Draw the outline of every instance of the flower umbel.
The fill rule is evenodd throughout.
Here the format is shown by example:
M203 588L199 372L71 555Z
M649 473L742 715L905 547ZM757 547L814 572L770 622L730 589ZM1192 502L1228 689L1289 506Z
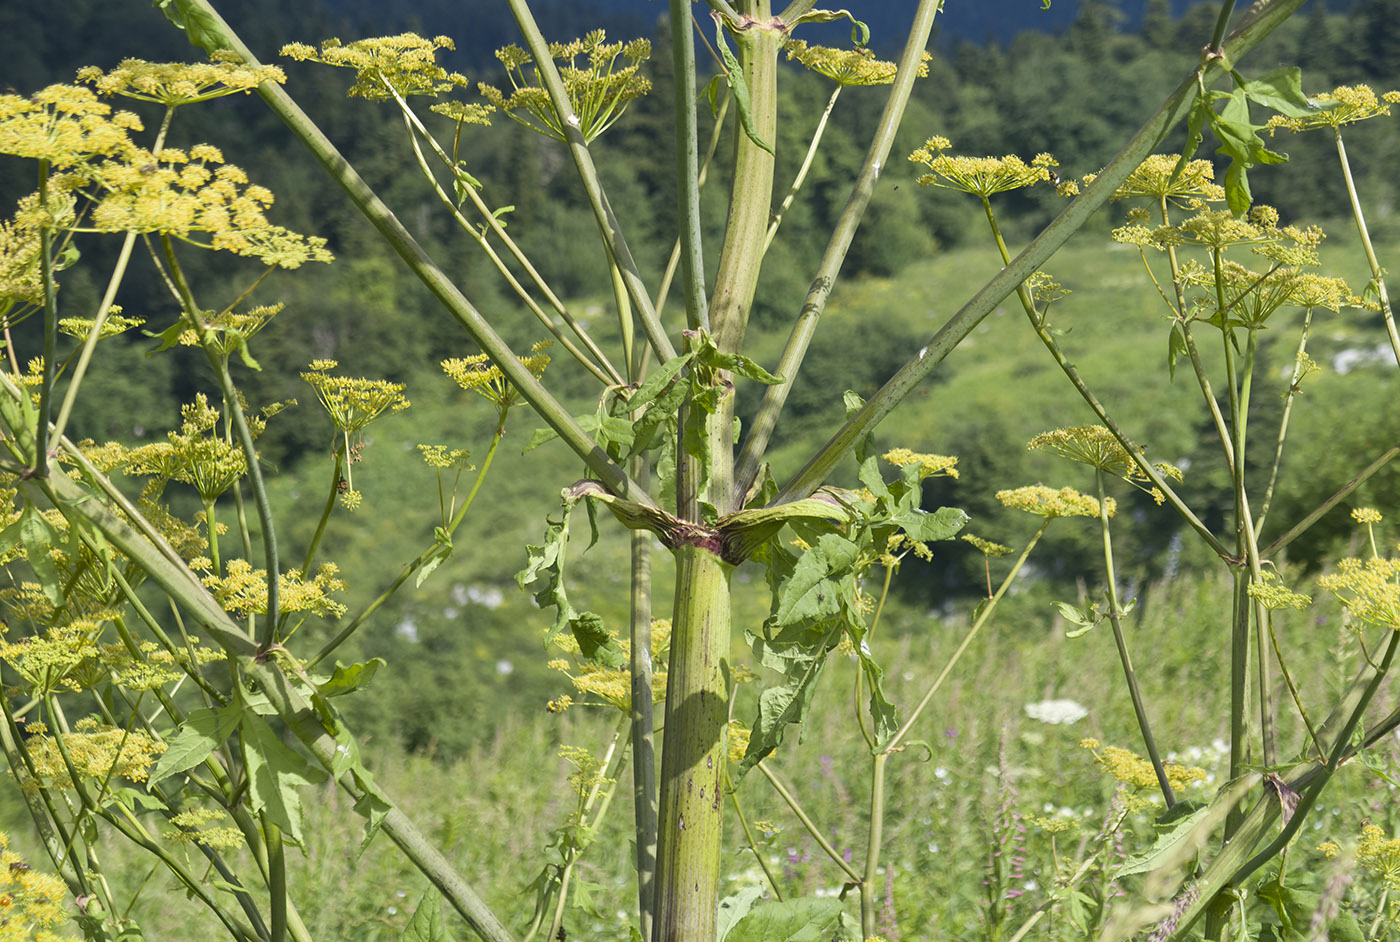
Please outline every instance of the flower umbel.
M560 61L559 73L573 113L570 124L578 129L586 142L591 142L618 119L631 101L647 93L652 83L638 71L651 54L650 41L637 39L627 43L607 43L604 30L599 29L567 44L551 43L549 48L552 57ZM505 67L512 89L509 95L489 84L479 83L479 91L493 105L524 126L559 141L566 141L564 126L535 68L527 78L524 69L533 62L531 55L515 45L497 50L496 55ZM619 57L627 64L618 66Z
M1339 86L1332 91L1309 97L1308 101L1318 109L1315 113L1299 118L1289 118L1278 114L1267 123L1271 129L1282 127L1297 132L1323 127L1335 129L1370 118L1391 115L1390 105L1400 102L1400 92L1390 91L1378 97L1372 88L1365 85Z
M437 49L455 49L453 41L445 35L427 39L413 33L363 39L346 44L335 38L324 41L319 51L307 44L295 43L282 46L281 54L298 61L308 61L357 70L356 80L347 93L347 97L360 97L372 100L389 100L396 92L399 96L422 95L436 96L441 93L468 86L467 78L458 73L449 73L436 62Z
M519 392L509 383L500 369L492 363L486 354L479 354L470 357L445 359L441 364L442 368L462 389L475 392L497 405L503 412L519 398ZM530 355L518 358L522 365L538 379L550 361L549 355L544 352L553 342L541 340L533 346Z
M1070 488L1055 489L1042 485L1032 485L1019 488L999 491L995 496L1006 507L1049 518L1075 516L1098 517L1100 512L1099 500ZM1116 514L1116 502L1111 498L1107 498L1105 507L1108 517Z
M1059 164L1051 155L1042 153L1027 164L1019 156L989 157L978 158L948 155L943 152L952 146L950 141L942 137L930 137L922 147L911 154L909 159L928 168L929 172L918 178L919 184L958 190L986 198L993 194L1031 186L1054 179L1052 169Z
M876 59L874 53L866 48L841 49L811 45L796 39L787 41L783 48L789 60L796 60L805 67L829 78L843 86L862 86L891 84L898 70L895 63ZM917 73L918 77L927 77L930 54L924 53Z
M221 51L214 53L208 63L155 63L133 58L124 59L117 67L107 72L91 65L77 72L78 81L90 84L102 95L114 95L173 106L206 101L240 92L247 94L264 82L285 83L285 73L276 66L248 66L233 52Z

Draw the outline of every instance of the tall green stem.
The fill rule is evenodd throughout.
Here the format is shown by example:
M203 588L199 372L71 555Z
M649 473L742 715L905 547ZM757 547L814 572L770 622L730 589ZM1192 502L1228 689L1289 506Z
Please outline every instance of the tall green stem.
M1353 215L1372 275L1372 283L1376 288L1389 338L1396 361L1400 364L1400 335L1397 330L1385 282L1385 272L1379 262L1371 240L1351 171L1340 128L1334 130L1336 146Z
M1116 583L1116 575L1107 503L1102 470L1096 468L1096 480L1110 622L1140 733L1168 810L1175 804L1175 797L1157 748L1128 648L1121 621L1121 612Z

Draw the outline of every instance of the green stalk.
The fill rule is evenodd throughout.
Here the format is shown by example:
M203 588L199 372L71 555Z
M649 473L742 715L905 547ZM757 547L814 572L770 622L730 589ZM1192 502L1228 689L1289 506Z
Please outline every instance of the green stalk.
M641 320L647 337L660 361L664 362L676 357L675 349L657 319L644 283L638 272L620 225L607 199L587 145L578 126L579 120L573 109L549 48L529 8L527 0L508 0L512 12L521 31L539 77L546 90L566 136L566 142L588 199L609 257L622 274L634 306Z
M1397 363L1400 363L1400 335L1397 330L1385 282L1385 272L1379 262L1370 238L1353 178L1342 137L1340 127L1334 129L1335 141L1353 215L1378 294L1387 331Z
M653 502L574 420L568 409L558 402L521 363L514 352L436 264L309 117L276 83L265 83L257 89L264 100L306 146L388 244L409 267L542 418L585 463L593 475L613 493L652 507ZM236 52L248 66L260 66L258 59L216 12L209 0L188 0L190 8L199 15L208 51L227 49Z
M288 907L285 856L280 828L271 822L266 814L262 814L263 835L267 851L269 867L270 936L271 942L285 942L287 930L287 911Z
M746 845L755 858L765 875L774 899L780 903L783 899L783 894L765 856L759 850L751 828L738 797L737 790L726 768L725 777L725 788L745 836Z
M432 547L420 553L388 587L353 618L306 663L306 670L311 670L353 635L403 584L441 551L439 544L435 543ZM450 537L459 527L473 503L490 467L505 433L504 414L503 414L472 487L465 500L445 528Z
M982 605L979 613L963 639L909 716L884 749L884 753L891 754L898 749L973 640L991 616L1000 600L1009 588L1040 539L1054 518L1046 517L993 596ZM874 810L883 816L883 808Z
M687 326L691 329L711 329L704 283L705 274L700 206L701 171L698 165L699 144L695 97L696 73L694 34L690 27L691 13L689 0L669 0L674 71L674 112L676 121L677 179L681 223L678 242L682 261L681 271L686 307ZM716 120L715 135L717 139L722 120ZM658 299L658 316L662 297Z
M1306 351L1313 315L1313 308L1308 308L1305 312L1301 334L1295 357L1295 363L1288 390L1284 397L1284 405L1275 447L1275 452L1267 485L1265 489L1260 511L1254 523L1254 537L1257 541L1262 532L1266 518L1271 506L1279 471L1293 403L1299 392L1299 385L1303 377L1303 371L1306 360Z
M439 183L419 146L418 133L423 136L443 163L455 171L455 164L445 153L396 89L386 83L385 88L394 98L403 113L406 132L421 172L460 228L476 241L502 276L535 316L566 350L604 385L620 385L622 380L603 352L573 318L500 225L499 221L482 200L475 187L467 184L464 189L493 232L499 236L547 296L556 310L602 366L598 364L574 344L543 311L517 279L486 239L484 233L471 225L458 210L456 202Z
M178 292L179 301L196 334L219 384L231 422L243 453L261 527L267 577L266 613L257 638L263 650L275 643L279 618L280 566L275 523L263 479L256 447L228 366L228 360L214 349L201 313L176 258L170 235L162 234L160 240L170 277Z
M771 503L778 504L811 495L854 443L873 429L984 319L1034 271L1041 267L1113 194L1139 164L1154 151L1161 139L1191 110L1197 88L1197 78L1194 70L1103 170L1011 263L996 275L952 316L918 353L822 446L784 487ZM1304 0L1265 0L1252 6L1250 14L1225 44L1224 51L1233 62L1246 53L1292 14ZM1221 61L1213 58L1200 67L1204 83L1212 84L1225 74ZM788 378L791 374L780 366L779 373ZM750 435L759 434L757 420Z
M760 761L756 766L767 778L774 790L794 814L807 832L835 864L846 873L852 882L859 883L863 878L861 874L845 860L843 855L832 846L816 823L812 820L792 793L768 767L766 762Z
M631 738L633 757L633 791L639 923L643 939L650 939L655 915L653 900L657 846L658 817L653 698L653 672L651 638L652 604L651 535L645 530L630 531L631 564L630 650ZM633 476L642 485L647 486L649 470L644 455L633 459Z
M729 583L733 567L703 546L681 545L674 551L676 570L675 597L665 712L665 736L661 769L653 942L710 942L714 941L722 832L721 789L727 755L725 746L728 715L724 668L728 657L731 625Z
M43 369L38 420L35 438L35 452L31 473L40 478L48 476L49 424L56 374L57 307L51 227L46 224L40 227L40 267L42 282L44 323L43 346ZM40 206L46 220L48 216L49 161L43 158L39 162L38 194Z
M60 407L53 434L54 439L62 436L76 401L78 391L101 334L101 329L107 320L118 289L124 277L136 239L137 233L133 230L126 234L102 298L95 313L93 326L80 352L70 380L68 390ZM161 150L174 113L174 105L167 105L160 127L150 149L153 154Z
M904 113L941 0L920 0L901 56L898 71L850 196L835 226L774 372L783 379L781 383L766 388L758 411L751 422L736 466L737 491L746 494L756 476L786 401L818 325L845 258L887 159ZM807 492L796 496L806 496L823 482L825 470ZM796 12L796 2L784 14L785 18ZM831 465L841 456L833 454Z
M810 169L831 114L844 86L838 84L833 91L817 125L802 163L786 196L773 216L766 233L762 250L766 254L780 226L786 212L791 206L801 188Z
M1176 800L1153 736L1121 623L1121 613L1116 584L1116 575L1102 469L1096 469L1096 481L1105 569L1110 622L1140 733L1168 810L1174 805Z
M877 912L874 894L878 876L879 861L882 847L885 794L885 768L890 753L881 751L872 756L871 783L871 814L864 876L860 884L861 916L863 936L868 939L876 936L875 927Z
M1281 536L1277 538L1263 550L1261 555L1265 558L1269 558L1298 538L1314 524L1350 495L1353 491L1400 454L1400 444L1390 448L1350 480L1340 489Z
M304 577L310 578L311 570L316 554L335 505L344 468L346 450L343 438L335 450L335 461L328 495L315 531L309 544L304 562L301 570Z

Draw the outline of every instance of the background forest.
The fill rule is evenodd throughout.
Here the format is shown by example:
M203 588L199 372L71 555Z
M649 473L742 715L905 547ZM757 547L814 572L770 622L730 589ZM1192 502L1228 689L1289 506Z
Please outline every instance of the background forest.
M945 298L965 298L1001 266L979 206L959 195L918 187L903 157L937 133L965 154L1054 153L1064 180L1095 173L1195 60L1220 6L1149 0L1139 18L1104 0L1084 0L1054 28L989 42L944 33L909 111L812 348L771 457L779 480L843 419L842 389L870 396L947 312ZM545 708L572 687L547 661L540 639L551 621L514 582L563 485L585 474L557 442L530 448L534 424L519 410L466 533L432 577L388 601L343 657L388 661L371 688L342 709L399 791L450 792L456 776L475 778L471 798L425 810L443 843L467 854L510 912L511 893L534 876L505 862L538 858L540 837L570 809L557 743L593 744L606 718ZM178 135L221 142L230 163L259 168L281 225L325 237L338 261L271 278L259 296L287 303L257 348L262 371L239 376L253 402L299 401L297 421L274 421L258 443L292 542L305 543L321 512L320 480L332 473L333 432L300 375L313 358L337 359L343 372L405 383L412 407L373 426L353 475L364 506L332 519L323 548L345 574L352 611L380 590L354 578L373 563L415 558L440 518L433 477L414 446L453 434L448 447L478 449L488 440L495 416L444 378L438 361L477 352L431 310L435 305L256 98L237 96L191 112ZM1133 717L1106 681L1113 652L1069 653L1055 600L1081 601L1096 580L1094 533L1065 526L1048 533L1022 582L951 686L940 741L899 783L930 802L892 824L889 882L934 872L939 854L992 863L988 901L934 881L889 911L886 938L923 939L1008 917L1027 874L996 873L996 844L1032 813L1087 816L1104 808L1056 801L1061 774L1046 749L1071 758L1078 738L1130 739ZM414 20L388 21L377 3L247 0L223 11L259 55L286 68L290 91L482 310L518 308L473 245L451 230L416 171L392 106L346 98L344 73L277 58L279 45L416 30L455 38L446 66L499 85L491 50L514 39L504 4L417 3ZM876 434L880 444L959 456L960 477L926 482L924 506L965 508L975 534L1012 543L1027 526L993 499L994 491L1063 473L1024 444L1044 429L1095 421L1011 309L991 316L934 375L954 413L916 396ZM1294 409L1288 483L1274 496L1278 520L1302 515L1400 437L1400 389L1378 317L1354 311L1320 318L1311 352L1323 369ZM557 145L504 122L462 140L474 175L512 204L507 227L575 310L598 317L612 294L591 214ZM1144 493L1119 507L1140 524L1118 548L1140 660L1157 665L1149 693L1180 708L1165 726L1196 730L1194 763L1215 762L1190 691L1221 684L1216 666L1189 663L1192 639L1213 629L1195 550ZM1159 302L1134 251L1105 245L1124 213L1111 204L1052 263L1054 278L1079 295L1064 303L1080 367L1106 396L1134 389L1169 353ZM784 218L759 285L746 353L764 364L776 357L865 151L881 92L852 87L839 102L801 194ZM27 94L90 63L109 69L124 57L191 59L194 53L155 10L94 0L0 6L0 84ZM1299 64L1309 93L1364 81L1382 91L1400 85L1400 0L1313 1L1250 56L1258 68ZM628 230L642 275L657 281L676 230L668 58L649 63L653 88L594 149L617 214L653 227ZM896 694L918 691L917 672L943 660L988 584L983 555L969 544L942 543L931 561L907 560L895 580L879 638ZM151 358L149 336L109 340L87 383L103 395L73 421L70 437L139 443L178 424L181 405L214 390L191 350ZM1254 196L1292 222L1322 225L1330 234L1322 252L1358 289L1367 282L1329 140L1301 134L1271 144L1289 155L1289 173L1252 177ZM323 938L395 938L421 888L373 848L351 880L311 847L300 863L335 888L313 913ZM1137 402L1119 417L1142 431L1148 453L1187 471L1181 493L1224 518L1231 494L1206 454L1214 436L1203 408L1184 395ZM1383 261L1400 253L1400 126L1382 119L1350 131L1352 162ZM1400 471L1389 466L1318 524L1306 553L1287 560L1300 580L1357 546L1351 506L1400 513ZM840 777L817 719L804 744L785 746L778 765L807 787L839 843L857 784ZM626 624L626 540L608 532L574 564L573 591L612 625ZM789 66L778 83L784 112L810 118L780 125L776 179L792 180L829 91L820 77ZM807 893L840 890L795 828L790 838L770 798L755 797L766 844L787 883ZM611 40L646 35L666 49L668 23L561 1L539 16L561 40L603 25ZM603 860L586 873L570 938L606 938L611 913L627 904L626 876ZM1049 186L1013 193L998 210L1012 250L1064 205ZM163 286L135 271L118 302L155 334L175 319ZM105 245L91 244L92 265L63 283L62 305L89 311L97 304ZM1074 725L1036 719L1026 704L1072 698L1087 711ZM497 318L511 344L527 350L538 326L524 314ZM1006 690L998 712L963 710L960 690ZM233 284L213 254L189 261L192 281ZM928 820L963 816L956 848L928 840ZM726 213L719 184L703 205L707 238L718 240ZM767 593L754 575L751 597L736 601L736 619L763 620ZM7 206L34 186L0 162L0 201ZM1291 337L1263 349L1272 375L1286 375L1294 360ZM23 806L0 786L0 819L12 834L25 830ZM1322 636L1312 642L1317 684L1341 672ZM1275 428L1284 400L1260 394L1253 420ZM17 346L35 349L38 324L16 326ZM738 414L752 415L760 394L741 388ZM628 813L620 796L609 827L625 833ZM569 390L571 364L559 362L555 388ZM581 374L571 409L590 410ZM757 881L756 871L730 874L734 885ZM849 696L839 682L821 696Z

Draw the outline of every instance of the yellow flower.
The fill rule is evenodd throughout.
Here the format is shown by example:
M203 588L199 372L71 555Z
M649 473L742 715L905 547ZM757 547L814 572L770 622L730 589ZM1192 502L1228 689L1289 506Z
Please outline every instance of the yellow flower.
M1357 846L1357 863L1379 876L1388 891L1400 891L1400 838L1386 840L1383 829L1375 824L1364 826L1361 839Z
M0 940L7 942L78 942L72 936L60 936L49 928L64 923L69 917L62 904L68 892L65 883L57 876L31 867L20 855L10 850L8 835L0 831L0 909Z
M1381 522L1383 518L1379 511L1369 507L1352 509L1351 517L1359 523L1363 523L1368 524Z
M1400 100L1400 92L1392 91L1384 93L1379 99L1370 87L1363 85L1353 86L1339 86L1329 93L1321 93L1308 99L1309 103L1318 108L1316 112L1300 118L1290 118L1280 115L1273 117L1268 124L1271 129L1282 127L1298 132L1310 129L1327 127L1335 129L1374 117L1390 115L1390 106Z
M301 373L301 378L312 386L336 427L347 435L359 431L388 411L399 412L412 405L402 394L405 388L404 384L386 381L332 375L328 371L338 364L332 360L319 360L312 363L309 372Z
M964 534L960 538L969 543L979 551L991 557L999 557L1010 553L1012 549L1004 545L986 540L970 534Z
M133 58L124 59L116 69L106 72L96 67L87 67L78 71L77 80L92 85L101 95L115 95L173 106L205 101L241 92L247 94L264 82L285 83L285 73L276 66L248 66L232 52L220 51L213 54L211 63L155 63Z
M1305 609L1312 601L1310 596L1293 592L1282 585L1274 573L1264 572L1262 582L1251 582L1247 588L1247 594L1270 610L1292 609L1298 611Z
M77 721L72 731L62 736L63 747L72 763L73 769L84 779L101 781L116 775L138 784L147 780L152 763L167 749L165 743L155 741L142 731L124 729L100 723L94 716ZM26 746L33 760L35 771L41 778L49 779L62 791L72 790L73 783L55 737L46 732L28 738Z
M0 96L0 153L33 159L47 160L57 171L83 167L102 157L122 157L136 150L127 132L142 129L139 119L129 112L112 113L110 106L100 102L92 91L76 85L50 85L29 97L11 94Z
M1095 740L1084 740L1080 745L1093 751L1096 760L1103 769L1119 781L1140 789L1157 788L1158 782L1152 762L1128 750L1112 746L1099 747ZM1187 767L1171 761L1162 763L1168 782L1174 790L1181 790L1207 778L1206 770L1195 767Z
M591 142L618 119L631 101L647 93L652 83L638 71L651 54L650 41L643 39L608 44L603 30L594 30L585 37L566 44L550 43L550 55L560 62L559 73L573 112L573 123L587 142ZM561 120L535 70L529 79L523 69L533 61L531 55L513 44L497 51L496 55L505 68L513 91L508 95L493 86L482 83L477 86L483 97L518 123L556 140L564 141L566 137ZM620 67L616 64L620 56L627 64ZM580 57L586 58L586 68L578 63Z
M1113 199L1144 197L1158 199L1219 201L1224 199L1224 188L1213 182L1214 166L1209 160L1190 160L1176 178L1172 178L1180 157L1176 155L1157 154L1148 156L1130 175L1114 194ZM1093 180L1093 175L1085 178L1086 183Z
M1400 631L1400 561L1383 558L1374 558L1363 561L1355 558L1341 560L1335 573L1324 575L1318 579L1318 586L1333 593L1352 617L1361 622L1374 624Z
M1004 506L1049 518L1076 516L1098 517L1100 512L1098 499L1069 488L1055 489L1041 485L1033 485L1014 489L998 491L995 496ZM1113 498L1107 498L1105 505L1106 515L1112 517L1116 512L1116 503Z
M420 95L436 96L440 93L467 87L467 78L457 73L449 73L435 62L438 49L455 49L453 41L445 35L427 39L412 33L363 39L346 44L333 38L322 43L320 51L306 44L295 43L282 46L281 54L298 61L308 61L357 70L356 81L346 96L382 100L392 98L391 90L401 96Z
M911 154L910 161L925 165L931 171L918 178L919 184L958 190L986 198L996 193L1032 186L1039 182L1056 179L1052 171L1058 164L1052 156L1043 153L1036 156L1029 165L1015 155L976 158L960 156L949 156L942 152L952 145L946 138L932 137L927 140L924 146Z
M503 408L513 404L518 398L518 392L507 380L499 368L490 362L487 354L478 354L470 357L445 359L441 364L442 368L462 389L476 392L488 400ZM535 378L541 377L551 358L544 351L551 345L552 341L539 341L533 347L530 355L518 359Z
M906 448L896 448L886 453L881 457L900 468L912 465L918 466L920 480L933 476L945 476L957 478L958 472L955 467L958 459L954 457L932 454L916 453Z
M794 39L786 42L783 48L789 60L795 60L808 69L828 77L842 86L864 86L892 84L897 72L896 63L876 59L873 52L866 48L840 49L810 45L803 41ZM919 78L927 77L931 55L924 53L917 74Z

